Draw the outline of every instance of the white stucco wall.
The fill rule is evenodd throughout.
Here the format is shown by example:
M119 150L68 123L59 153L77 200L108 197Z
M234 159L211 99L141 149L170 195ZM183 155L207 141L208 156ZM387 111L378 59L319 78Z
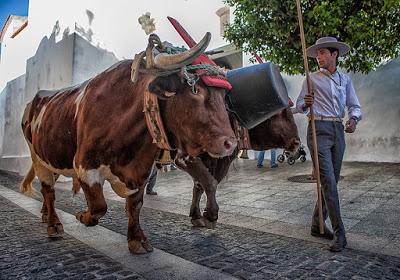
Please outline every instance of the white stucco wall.
M45 37L42 39L34 56L27 60L26 69L26 103L30 101L37 92L42 89L57 89L63 87L70 86L72 82L72 78L74 35L69 35L64 39L56 43L54 35L53 34L49 38Z
M82 82L94 76L107 68L111 65L117 62L118 60L113 53L93 46L87 41L83 38L76 34L73 49L73 61L72 84L77 84Z
M18 110L23 107L24 99L25 76L20 76L7 84L6 91L4 92L5 96L5 116L7 117L5 122L4 131L5 140L3 144L3 156L13 156L18 155L22 152L19 148L23 142L21 130L21 126L22 110Z
M0 93L0 157L2 156L3 152L4 134L4 130L6 119L5 121L6 102L6 96L7 98L6 92L6 88L4 88Z
M353 81L363 108L364 120L359 123L357 134L347 135L347 153L345 159L350 159L360 161L379 161L400 162L400 62L400 57L381 67L367 75L355 74L352 75Z
M17 172L24 170L28 167L29 160L28 155L28 148L24 140L21 128L21 119L25 105L25 75L23 75L7 83L7 85L0 95L0 130L1 134L0 141L0 169L10 170Z

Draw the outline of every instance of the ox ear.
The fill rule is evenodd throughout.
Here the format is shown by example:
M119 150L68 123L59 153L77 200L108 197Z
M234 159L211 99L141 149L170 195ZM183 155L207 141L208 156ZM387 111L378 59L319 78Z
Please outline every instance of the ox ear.
M178 76L176 75L170 75L172 76L162 77L158 77L151 82L148 87L148 90L162 99L167 99L173 96L182 88L182 84Z

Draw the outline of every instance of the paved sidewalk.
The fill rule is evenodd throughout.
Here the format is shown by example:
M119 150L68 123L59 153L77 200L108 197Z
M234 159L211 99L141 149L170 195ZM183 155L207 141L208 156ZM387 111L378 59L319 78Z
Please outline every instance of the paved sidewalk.
M289 177L311 173L311 162L297 162L292 166L285 164L280 164L278 168L271 169L267 167L256 168L256 161L240 159L234 162L226 179L221 183L217 192L220 214L219 222L300 239L323 243L321 239L310 236L309 232L311 221L311 215L314 208L316 197L316 183L294 183L287 180ZM382 163L372 163L344 162L341 175L345 177L339 183L339 193L343 220L347 232L349 247L396 256L400 256L400 164ZM179 170L166 173L160 173L156 187L159 196L147 196L145 206L188 216L191 198L191 187L192 183L190 177Z
M311 173L311 163L308 161L304 163L296 162L292 167L285 163L274 169L266 167L256 169L256 161L240 159L233 163L227 177L219 186L216 197L220 207L219 223L233 225L300 239L323 243L328 242L311 236L309 232L312 213L316 198L316 183L294 183L287 180L289 177ZM345 177L339 182L339 193L343 220L347 231L348 243L350 248L382 253L400 257L400 164L380 163L355 163L344 162L341 175ZM159 174L156 186L157 196L145 196L145 207L156 209L188 216L192 194L192 182L190 176L179 170ZM110 188L106 188L109 199L122 200L114 194ZM70 189L70 183L62 183L63 188ZM203 196L202 210L206 204Z

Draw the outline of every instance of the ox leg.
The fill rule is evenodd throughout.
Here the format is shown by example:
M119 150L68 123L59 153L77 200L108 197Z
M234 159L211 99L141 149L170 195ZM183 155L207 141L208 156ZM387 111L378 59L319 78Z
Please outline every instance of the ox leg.
M47 232L49 237L58 237L64 233L63 227L55 210L54 204L55 198L55 194L54 185L59 175L53 173L45 167L37 160L37 156L34 151L31 144L28 143L32 160L32 165L22 184L21 190L24 192L30 192L32 189L32 181L35 175L37 176L41 184L41 192L43 196L43 203L41 211L42 215L42 222L45 223L47 222Z
M79 212L75 215L79 221L87 226L93 226L97 225L100 218L106 214L107 210L107 205L103 193L103 189L101 184L97 182L90 186L83 181L79 180L79 181L84 192L87 204L87 210Z
M42 221L47 223L47 232L49 237L58 237L64 233L63 227L55 210L54 204L55 198L55 193L54 186L56 178L52 172L37 162L33 161L35 172L38 177L41 184L41 192L43 196L42 215Z
M213 181L208 181L209 183L203 185L207 198L206 208L204 209L203 214L204 219L202 220L206 223L206 227L211 228L215 228L218 217L219 207L216 201L216 197L217 181L213 178L212 177Z
M179 159L175 161L178 167L184 170L192 176L194 182L199 182L203 188L206 194L207 198L206 208L204 210L203 215L205 219L202 220L207 223L206 224L207 227L214 228L217 220L218 216L219 207L216 200L216 191L218 182L212 175L208 169L204 164L200 158L196 157L191 157L188 159Z
M47 201L43 200L43 203L41 211L42 215L42 221L43 223L47 223L47 219L48 221L47 217L48 213L47 215L47 209L46 202Z
M191 217L191 221L194 227L205 227L205 223L202 219L202 217L200 209L200 203L201 197L204 191L201 185L200 184L195 182L193 188L192 204L191 205L190 212L189 216Z
M41 192L43 196L44 200L42 210L42 221L47 223L47 232L49 237L58 237L64 233L63 227L55 210L54 203L55 199L55 195L54 184L50 185L45 182L41 182Z
M41 211L42 215L42 221L43 223L47 223L48 219L48 210L46 201L44 198ZM55 185L55 183L59 177L59 174L53 173L54 183ZM43 192L44 190L43 185L42 183L42 187L41 191L43 196L44 196Z
M128 216L128 233L127 231L128 245L129 249L132 254L141 254L153 251L153 248L140 226L139 217L141 209L143 205L144 186L138 190L139 191L132 195L127 197L126 202L126 209Z

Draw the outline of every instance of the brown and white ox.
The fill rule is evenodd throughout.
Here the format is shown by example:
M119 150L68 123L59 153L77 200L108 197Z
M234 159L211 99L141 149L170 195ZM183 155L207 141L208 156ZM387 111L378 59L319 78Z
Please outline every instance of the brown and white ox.
M177 160L176 164L191 175L194 182L192 202L189 215L194 226L204 227L205 226L212 228L214 227L218 218L218 212L219 208L216 199L216 192L217 186L227 174L230 166L238 153L238 149L231 155L223 158L214 158L204 153L197 157L190 157L187 161ZM295 122L290 107L287 107L280 112L253 128L248 130L252 149L260 151L276 148L283 148L289 151L294 151L299 148L300 140ZM207 197L206 205L202 217L200 209L200 199L204 191ZM232 126L234 116L230 116Z
M179 72L165 77L156 76L149 73L141 73L137 82L131 82L131 70L132 60L125 60L104 71L81 85L56 91L39 91L31 103L27 105L22 123L23 132L30 149L33 165L21 185L21 191L26 192L32 190L31 183L36 174L41 184L41 192L44 199L42 211L43 221L47 221L47 231L49 236L60 236L63 232L63 227L55 211L54 205L55 195L54 185L59 174L72 177L83 189L87 203L87 210L77 213L76 218L87 226L95 226L108 209L103 193L102 187L105 180L109 181L114 191L119 195L126 198L126 210L129 217L127 237L129 250L133 253L144 253L154 250L139 224L139 215L143 203L144 187L154 162L160 152L148 131L143 111L143 100L145 90L158 96L161 115L170 144L182 155L195 156L203 152L222 157L232 154L236 146L236 139L230 125L224 102L225 90L206 86L200 81L196 84L197 90L195 95ZM158 54L163 57L146 58L147 63L153 64L151 69L178 69L193 62L207 47L210 37L209 32L198 45L183 53L171 55Z

